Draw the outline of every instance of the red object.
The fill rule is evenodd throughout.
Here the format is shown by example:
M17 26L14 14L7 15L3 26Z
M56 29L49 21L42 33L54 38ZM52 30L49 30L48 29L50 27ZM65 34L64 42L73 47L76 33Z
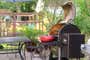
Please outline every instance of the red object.
M49 42L54 40L54 37L52 36L40 36L40 41L43 42Z

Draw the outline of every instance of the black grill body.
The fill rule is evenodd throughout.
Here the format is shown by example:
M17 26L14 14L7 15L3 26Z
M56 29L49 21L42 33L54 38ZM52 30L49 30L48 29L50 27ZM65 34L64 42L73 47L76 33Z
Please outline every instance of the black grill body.
M66 26L65 24L61 30L60 28L58 35L59 35L58 39L60 42L61 53L61 57L72 58L77 58L84 57L84 56L81 52L80 46L82 46L80 45L85 43L84 38L85 40L85 35L83 34L81 34L80 30L76 25L70 24L66 24Z

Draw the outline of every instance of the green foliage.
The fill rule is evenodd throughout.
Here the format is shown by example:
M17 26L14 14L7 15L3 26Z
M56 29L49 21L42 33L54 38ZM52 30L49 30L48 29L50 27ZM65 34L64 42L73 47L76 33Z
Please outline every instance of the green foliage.
M39 36L45 32L40 31L42 30L36 30L38 29L31 28L27 26L23 26L22 28L24 29L20 31L23 33L24 33L24 35L28 37L28 38L34 42L38 42L38 39L37 41L38 37Z
M9 9L14 12L18 10L19 7L20 11L25 12L33 12L35 8L36 4L36 2L37 1L33 0L29 2L14 2L16 3L12 2L8 2L0 1L0 9Z
M12 11L16 11L16 7L14 3L8 2L6 2L0 1L0 9L8 9Z
M90 22L89 24L90 20L90 12L89 14L87 6L85 2L87 1L85 0L79 0L77 1L75 0L76 8L77 10L78 8L77 7L81 8L80 9L79 12L78 12L76 17L75 20L75 24L80 28L81 32L86 34L90 34ZM79 14L81 15L78 15Z
M21 11L24 12L33 12L35 8L36 4L36 2L35 1L31 1L29 2L23 2L23 4L21 4Z

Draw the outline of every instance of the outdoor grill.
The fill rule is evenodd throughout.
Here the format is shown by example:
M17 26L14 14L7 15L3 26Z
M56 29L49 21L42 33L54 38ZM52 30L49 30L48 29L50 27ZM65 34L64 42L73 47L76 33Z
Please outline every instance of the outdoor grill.
M44 38L44 40L46 40L45 42L42 42L43 45L45 45L45 46L58 46L60 48L59 50L61 51L58 52L59 54L58 55L60 55L60 56L58 56L58 60L60 60L60 59L62 60L61 58L66 58L69 59L69 58L75 58L78 59L82 57L85 56L81 53L81 49L80 49L81 44L84 44L85 42L84 42L85 35L84 34L81 34L80 29L76 25L73 25L73 24L63 24L61 28L58 30L58 34L57 35L53 35L53 36L51 35L53 37L55 36L55 39L51 38L50 36L47 36L47 38ZM49 40L49 38L53 39L53 40ZM41 40L43 40L42 38ZM46 36L45 37L46 37ZM46 42L47 41L47 42Z
M80 29L75 25L71 24L67 24L63 26L64 27L60 29L58 34L59 36L58 35L58 40L60 40L61 44L59 45L63 45L61 47L61 57L74 58L78 58L82 57L81 50L80 48L81 44L84 44L84 40L85 36L84 34L81 34Z

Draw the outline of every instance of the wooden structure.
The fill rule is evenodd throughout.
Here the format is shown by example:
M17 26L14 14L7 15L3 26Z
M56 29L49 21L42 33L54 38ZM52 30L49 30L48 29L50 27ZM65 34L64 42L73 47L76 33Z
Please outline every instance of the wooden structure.
M37 17L36 13L13 13L9 11L5 10L2 10L0 13L0 19L1 17L0 22L0 35L3 36L14 36L18 33L15 31L19 28L21 28L19 27L23 25L27 24L26 25L33 24L36 26L34 28L43 30L43 27L39 25L42 24L42 21L39 21L37 18ZM9 18L9 22L6 21L8 20L4 18L8 16L9 16L10 20ZM24 18L23 19L25 20L22 20L22 18L23 16ZM38 28L37 26L38 24ZM26 18L25 19L25 17L26 17Z

